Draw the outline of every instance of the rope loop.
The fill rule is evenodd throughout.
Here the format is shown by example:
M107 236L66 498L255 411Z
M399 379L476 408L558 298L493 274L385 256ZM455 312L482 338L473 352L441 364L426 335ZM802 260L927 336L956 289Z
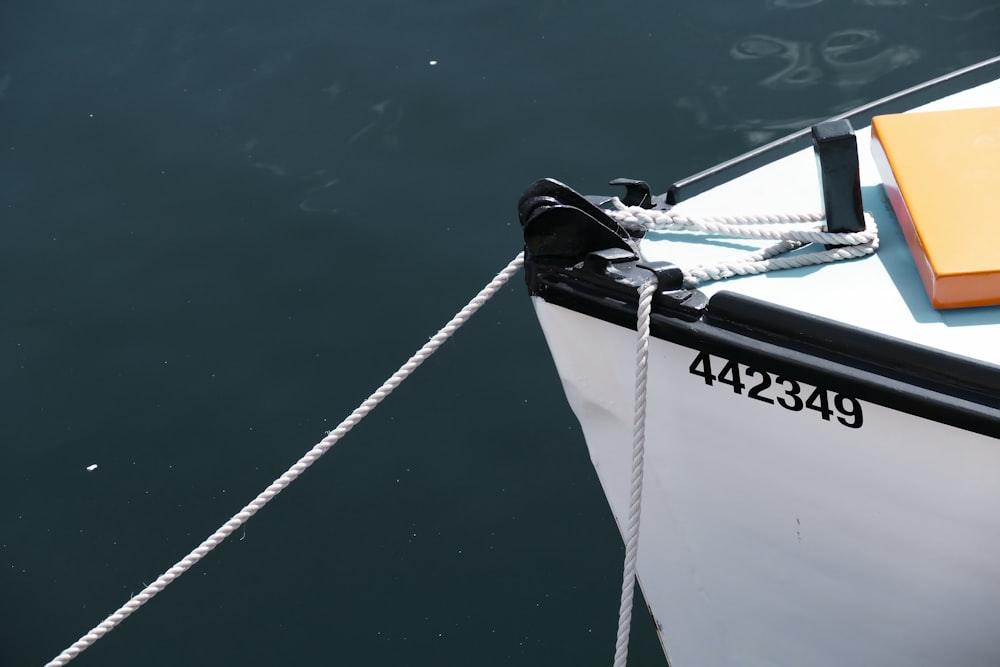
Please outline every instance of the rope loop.
M866 230L858 232L831 233L825 230L826 214L814 212L798 214L785 213L730 216L708 216L696 218L671 212L624 205L618 197L611 200L613 208L605 212L614 220L624 223L638 224L652 232L680 231L719 235L757 240L773 240L779 242L728 261L698 265L684 269L684 287L692 288L704 282L739 276L754 275L776 270L789 269L859 258L875 253L879 246L878 228L870 213L865 212ZM828 246L825 250L782 257L780 256L812 243Z

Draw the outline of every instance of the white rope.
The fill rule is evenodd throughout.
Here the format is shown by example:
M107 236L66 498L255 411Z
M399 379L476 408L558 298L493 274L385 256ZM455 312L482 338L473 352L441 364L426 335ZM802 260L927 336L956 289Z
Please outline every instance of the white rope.
M758 274L776 270L797 268L857 258L873 254L878 248L877 228L871 219L868 223L869 230L876 235L871 243L857 246L843 246L820 251L785 257L776 257L757 259L758 253L753 253L740 259L708 265L697 265L686 270L684 283L686 287L694 287L704 281L724 279L728 277Z
M671 212L625 205L616 197L612 202L614 209L606 212L616 221L639 224L651 231L681 231L705 233L760 240L777 240L779 243L732 260L684 268L684 287L692 288L705 281L827 263L862 257L875 253L879 246L878 230L873 218L865 213L866 229L860 232L833 233L825 231L823 226L812 224L826 221L823 213L785 214L771 214L693 218ZM809 243L837 246L825 250L786 257L777 257ZM798 223L799 227L789 226Z
M636 354L632 464L628 515L624 536L626 545L614 667L625 667L627 660L636 573L643 479L645 436L646 396L651 305L657 286L656 281L649 281L640 288L637 313L637 328L638 338Z
M46 665L50 667L65 665L111 630L204 557L297 478L380 403L404 380L431 355L517 272L523 263L525 253L521 252L457 314L442 328L397 371L333 430L253 500L192 551L112 614Z

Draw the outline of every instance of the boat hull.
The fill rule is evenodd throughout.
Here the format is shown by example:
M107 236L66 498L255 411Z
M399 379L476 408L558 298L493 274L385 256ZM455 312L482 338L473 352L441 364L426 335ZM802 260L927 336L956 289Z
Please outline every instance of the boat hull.
M1000 664L1000 558L1000 442L992 434L972 431L866 398L875 390L819 373L797 373L780 354L748 355L715 341L707 345L659 338L650 342L646 464L638 569L643 592L654 616L669 662L675 667L706 665L793 665L836 666L860 664L915 667L948 664L990 667ZM571 407L580 421L595 468L620 527L627 511L632 439L635 331L534 297L534 304Z

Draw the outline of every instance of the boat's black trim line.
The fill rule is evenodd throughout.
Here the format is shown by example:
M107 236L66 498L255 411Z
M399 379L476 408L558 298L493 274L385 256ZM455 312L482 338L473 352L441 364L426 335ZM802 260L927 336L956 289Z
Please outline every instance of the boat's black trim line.
M584 197L556 180L536 180L519 202L519 217L524 228L526 277L531 295L623 327L636 328L637 288L653 274L660 285L653 302L652 336L898 410L1000 439L1000 367L851 326L729 292L721 292L709 299L699 290L682 288L682 271L667 263L640 263L637 242L644 230L622 228L600 208L608 198ZM857 187L845 177L845 118L868 124L873 115L895 111L997 78L1000 62L1000 56L865 106L819 127L801 132L673 185L668 193L653 197L644 182L620 179L611 183L626 186L625 204L668 210L673 202L723 182L801 147L800 143L811 136L821 163L824 197L841 196L841 201L826 201L829 223L844 231L855 229L860 215ZM857 172L857 155L854 151L852 169Z
M874 101L829 120L847 120L856 126L867 126L873 116L904 111L956 92L996 79L1000 70L1000 56L958 70L886 97ZM730 160L673 183L664 196L666 203L676 204L750 171L808 146L811 129L806 128L756 148Z
M729 292L719 292L710 299L698 290L681 289L679 269L667 263L642 264L629 252L616 249L591 253L582 263L568 267L548 265L526 256L526 271L531 293L547 301L626 328L635 329L638 287L653 274L658 278L660 289L654 297L651 332L654 337L883 406L1000 439L1000 368L955 355Z

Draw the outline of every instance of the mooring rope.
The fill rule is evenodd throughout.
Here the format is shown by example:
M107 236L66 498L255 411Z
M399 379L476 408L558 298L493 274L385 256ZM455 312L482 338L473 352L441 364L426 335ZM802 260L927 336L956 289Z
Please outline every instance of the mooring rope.
M639 291L637 314L637 340L635 373L632 460L628 515L624 533L625 545L625 555L614 667L626 667L634 594L643 484L648 353L652 297L657 288L656 280L651 280L643 284Z
M683 268L685 287L692 288L705 281L833 262L866 256L876 252L879 244L878 229L871 215L865 212L866 229L860 232L830 233L824 227L825 213L747 215L694 218L665 211L625 205L616 197L607 215L620 222L639 224L649 231L685 231L778 242L732 260ZM626 547L614 667L626 667L634 593L643 483L649 330L652 296L657 288L655 282L649 282L640 287L637 314L638 339L636 357L632 468L628 514L624 535ZM824 244L826 249L787 256L781 256L811 243Z
M639 224L651 231L679 231L696 232L759 240L774 240L778 243L731 260L682 268L685 288L693 288L706 281L834 262L867 256L877 251L879 244L878 229L871 215L865 213L866 229L860 232L828 233L819 223L825 222L825 215L821 213L691 217L666 211L624 205L618 198L611 201L614 208L606 213L617 221ZM824 250L787 256L780 256L810 243L823 244L828 247ZM791 227L798 222L800 227Z
M254 499L191 552L72 645L48 663L46 667L65 665L111 630L204 557L296 479L380 403L498 291L523 264L524 256L522 251L503 269L463 308L401 367L332 431Z

